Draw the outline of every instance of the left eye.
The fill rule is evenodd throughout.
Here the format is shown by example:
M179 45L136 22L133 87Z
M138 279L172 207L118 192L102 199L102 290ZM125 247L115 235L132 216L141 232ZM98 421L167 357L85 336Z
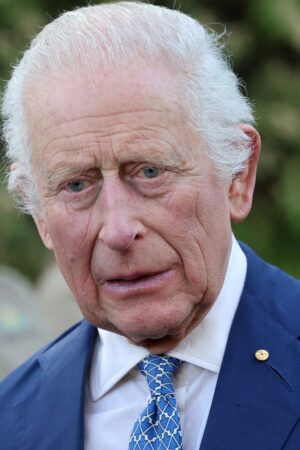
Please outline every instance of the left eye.
M88 187L89 187L90 183L88 181L80 179L76 179L78 180L74 180L68 183L67 188L70 191L76 193L80 192Z
M146 167L141 170L142 176L149 179L154 178L160 175L162 171L161 169L156 167L153 167L149 166L151 167Z

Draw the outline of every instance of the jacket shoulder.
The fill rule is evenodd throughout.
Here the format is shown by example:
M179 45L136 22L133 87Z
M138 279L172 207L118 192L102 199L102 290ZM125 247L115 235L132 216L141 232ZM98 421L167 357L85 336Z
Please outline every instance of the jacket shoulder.
M84 320L69 329L56 339L38 352L25 362L0 383L0 430L1 442L0 447L6 450L13 450L27 447L29 441L33 448L55 448L56 439L64 434L65 429L69 428L74 431L63 438L68 442L64 448L81 448L82 424L82 418L81 414L84 395L85 382L97 332L95 327ZM44 431L51 421L52 427L51 433L45 437ZM66 417L64 411L68 411Z
M28 395L32 386L35 386L38 381L40 368L39 358L43 355L45 355L49 352L53 351L57 346L63 345L75 335L82 322L79 322L64 332L58 337L37 352L15 369L5 378L0 383L0 412L9 405L13 406L23 399L23 394Z
M264 261L259 257L245 244L241 244L242 249L246 255L248 264L247 274L244 289L254 297L260 304L263 309L269 313L271 317L296 337L300 337L300 280L296 279L275 266Z

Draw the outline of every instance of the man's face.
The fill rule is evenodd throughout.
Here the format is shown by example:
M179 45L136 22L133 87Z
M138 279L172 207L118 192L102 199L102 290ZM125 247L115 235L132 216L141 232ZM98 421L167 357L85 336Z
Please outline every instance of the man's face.
M182 111L182 85L178 75L158 66L152 69L139 67L103 72L94 83L88 83L83 74L76 81L64 76L60 80L37 83L32 93L33 105L29 113L32 133L33 165L44 210L43 219L36 219L40 233L46 245L54 251L58 264L74 294L85 317L95 325L125 335L136 344L148 347L152 352L161 353L173 347L194 327L198 324L216 299L223 281L231 245L228 188L216 175L203 143L191 128Z

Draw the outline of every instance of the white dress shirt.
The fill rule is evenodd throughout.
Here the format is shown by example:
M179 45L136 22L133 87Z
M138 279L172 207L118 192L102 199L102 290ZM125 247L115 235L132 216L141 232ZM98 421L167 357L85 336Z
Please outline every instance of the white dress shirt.
M243 289L247 265L246 258L234 237L226 275L222 288L216 301L207 315L195 329L168 354L184 361L175 375L174 380L175 392L181 420L184 450L199 450L211 405L232 321ZM146 379L138 370L135 365L150 353L145 349L131 344L122 336L101 329L96 343L91 367L90 378L86 388L85 415L85 450L127 450L134 423L145 408L150 395Z

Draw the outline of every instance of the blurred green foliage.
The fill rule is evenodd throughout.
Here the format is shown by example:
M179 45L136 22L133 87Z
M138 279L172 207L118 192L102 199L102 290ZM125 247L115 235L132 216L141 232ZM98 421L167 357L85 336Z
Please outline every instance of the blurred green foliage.
M237 0L187 0L180 2L169 1L154 1L153 3L179 9L199 19L217 31L223 31L223 23L227 29L226 47L236 73L246 82L247 94L255 103L257 114L257 125L262 137L263 148L253 209L248 219L241 224L233 226L237 237L249 243L260 255L294 275L300 277L300 131L300 5L299 0L252 0L248 2ZM0 0L0 76L2 89L4 80L8 79L11 65L18 59L32 36L36 34L42 26L63 11L87 4L87 1L57 0ZM48 256L37 236L31 218L17 214L4 188L4 173L0 187L0 263L15 266L33 279L37 277L47 261Z

